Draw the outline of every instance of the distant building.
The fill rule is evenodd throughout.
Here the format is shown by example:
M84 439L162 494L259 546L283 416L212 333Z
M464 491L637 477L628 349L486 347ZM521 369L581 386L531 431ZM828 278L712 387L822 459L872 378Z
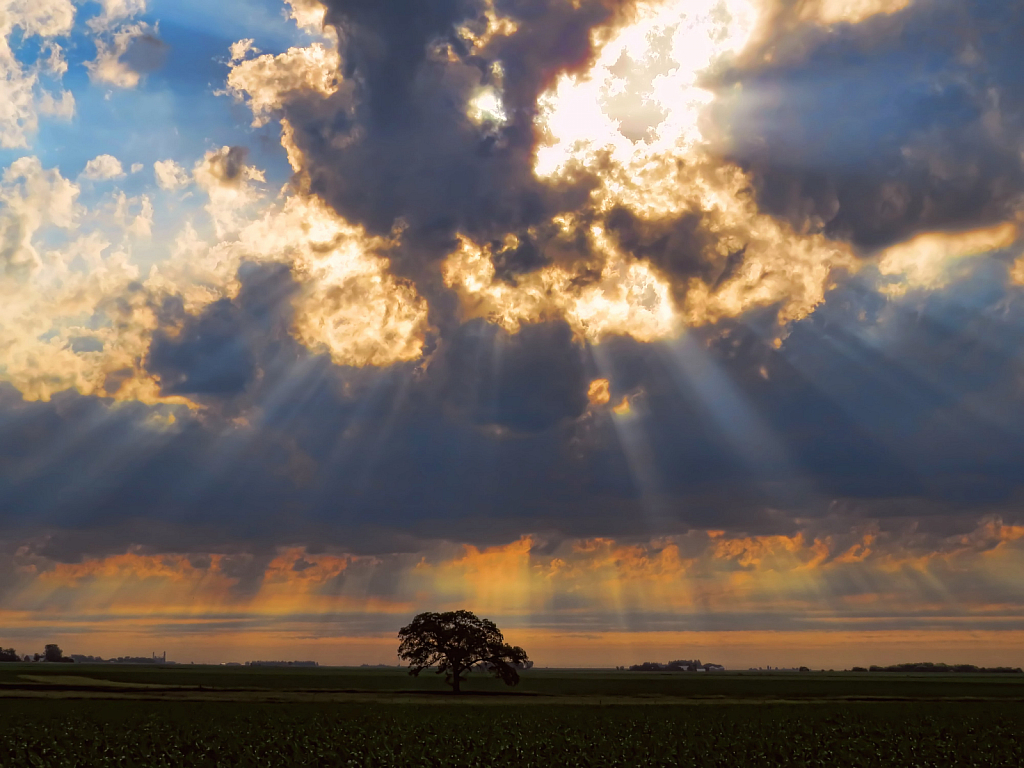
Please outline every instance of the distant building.
M694 672L717 671L724 671L724 666L716 664L704 664L698 659L696 660L677 660L671 661L666 664L657 662L645 662L641 664L633 665L629 667L629 671L653 672Z
M175 662L167 662L165 651L159 657L154 651L150 657L134 657L126 656L107 659L97 656L93 656L77 654L71 654L70 657L77 663L100 664L124 664L141 665L164 664L175 664Z

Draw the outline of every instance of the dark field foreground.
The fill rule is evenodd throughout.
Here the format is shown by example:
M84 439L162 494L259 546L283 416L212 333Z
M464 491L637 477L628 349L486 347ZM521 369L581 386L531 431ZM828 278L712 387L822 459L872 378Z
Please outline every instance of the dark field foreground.
M542 768L561 766L765 766L901 766L1024 766L1024 704L874 703L683 705L646 706L510 705L495 707L449 707L338 703L294 704L4 700L0 704L0 765L81 767L294 766L384 767L397 766L524 766Z
M830 673L637 673L602 671L530 670L514 690L478 673L469 677L464 696L449 695L442 680L428 672L415 679L398 670L153 667L0 664L0 767L95 768L336 766L341 768L534 766L538 768L622 766L896 766L906 768L933 766L1024 766L1024 675L919 675Z
M428 671L415 678L398 668L258 668L202 666L131 666L63 664L0 664L0 699L10 697L82 698L86 697L173 700L322 701L469 703L675 703L730 700L783 701L833 700L1024 701L1024 675L852 673L736 673L648 673L595 670L578 671L534 669L522 674L520 684L512 689L484 673L472 673L463 684L464 696L452 697L442 678Z

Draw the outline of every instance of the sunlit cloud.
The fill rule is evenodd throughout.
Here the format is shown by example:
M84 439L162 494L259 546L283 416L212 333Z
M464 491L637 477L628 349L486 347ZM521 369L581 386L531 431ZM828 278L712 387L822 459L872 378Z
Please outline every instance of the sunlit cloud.
M515 285L496 278L493 262L494 248L481 247L466 238L460 238L460 249L449 256L443 267L445 282L461 295L466 318L482 317L514 333L522 323L560 316L567 320L580 336L596 342L611 334L626 334L645 342L673 335L677 327L676 311L668 287L647 265L609 254L598 280L586 285L579 285L573 272L557 266L548 267L516 278ZM612 246L595 231L594 247ZM513 236L503 244L502 248L514 248L517 243Z
M878 268L881 275L897 277L901 280L885 287L884 291L890 295L900 295L912 288L935 290L946 286L952 278L950 271L958 260L1008 248L1018 240L1018 227L1013 221L991 227L963 232L941 232L920 234L908 241L888 248L879 257Z
M316 42L307 47L291 49L277 56L268 54L247 58L248 52L257 53L254 49L236 44L232 48L233 65L227 79L228 91L239 101L244 101L253 112L253 126L263 126L281 106L283 96L295 92L312 92L324 97L332 95L338 91L341 81L340 72L341 60L337 51L320 42Z
M590 384L588 390L588 399L592 405L598 406L607 404L610 400L609 379L595 379Z

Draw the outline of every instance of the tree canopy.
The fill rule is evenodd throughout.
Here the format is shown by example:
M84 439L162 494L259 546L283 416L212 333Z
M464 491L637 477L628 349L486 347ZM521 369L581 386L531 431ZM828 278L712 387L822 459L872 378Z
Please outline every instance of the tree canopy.
M436 666L438 674L444 674L454 693L460 693L461 678L474 666L482 665L508 685L516 685L520 679L516 667L526 665L529 659L522 647L507 645L501 632L491 620L479 618L469 610L439 613L428 612L417 615L410 624L399 630L400 645L399 656L410 664L410 675L417 676L425 669Z

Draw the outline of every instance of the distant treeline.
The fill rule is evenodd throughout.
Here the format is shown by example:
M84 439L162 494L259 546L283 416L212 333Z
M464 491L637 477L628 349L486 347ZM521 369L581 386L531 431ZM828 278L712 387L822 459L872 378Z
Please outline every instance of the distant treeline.
M64 656L59 646L55 644L46 644L43 654L37 653L30 655L20 655L14 648L0 648L0 662L5 662L9 663L18 662L37 662L41 661L71 663L72 659Z
M853 672L892 672L915 673L1023 673L1022 668L1002 667L979 667L974 665L964 664L950 665L942 663L905 663L887 666L881 666L873 665L868 668L860 667L853 667Z
M724 670L723 666L715 664L704 664L699 660L677 660L671 661L666 664L655 662L645 662L641 664L633 665L629 667L629 671L639 671L646 672L657 671L680 672L711 671L719 671Z

